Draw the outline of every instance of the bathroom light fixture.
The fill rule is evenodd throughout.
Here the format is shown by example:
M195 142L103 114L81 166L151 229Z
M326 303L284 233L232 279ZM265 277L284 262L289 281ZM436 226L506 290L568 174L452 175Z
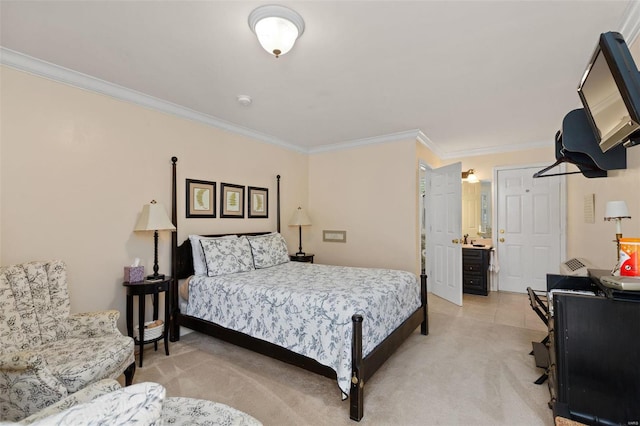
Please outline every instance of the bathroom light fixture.
M303 18L295 11L286 7L278 5L265 5L254 9L249 16L248 22L251 29L256 35L260 43L265 50L275 56L276 58L290 51L297 39L304 32L305 26Z
M609 201L606 205L604 221L616 220L616 234L617 252L617 256L618 262L620 259L620 239L622 238L621 225L621 220L626 218L627 219L631 219L626 202L624 201Z
M464 180L470 183L475 183L479 182L479 180L475 174L474 169L470 169L466 172L462 172L462 180Z

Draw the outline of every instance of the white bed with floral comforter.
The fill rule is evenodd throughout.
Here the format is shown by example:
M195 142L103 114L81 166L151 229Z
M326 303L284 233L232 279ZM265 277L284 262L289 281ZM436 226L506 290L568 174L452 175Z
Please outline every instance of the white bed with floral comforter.
M421 306L420 283L415 274L395 270L333 266L286 261L277 265L235 273L212 276L196 275L190 278L188 285L188 303L183 313L235 330L280 346L313 359L335 370L339 387L345 399L349 392L351 368L352 316L359 313L363 318L363 351L364 357ZM254 246L253 258L261 257Z

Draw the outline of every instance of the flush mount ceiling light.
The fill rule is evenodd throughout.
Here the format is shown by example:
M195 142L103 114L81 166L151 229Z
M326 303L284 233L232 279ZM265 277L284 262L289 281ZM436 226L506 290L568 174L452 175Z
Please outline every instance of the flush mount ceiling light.
M266 5L254 9L249 16L248 22L251 29L256 35L260 43L265 50L277 57L286 54L293 46L298 37L304 32L305 26L304 21L300 15L293 10L283 6L277 5Z
M475 174L473 169L470 169L466 172L462 172L462 179L470 183L475 183L479 182L479 180Z

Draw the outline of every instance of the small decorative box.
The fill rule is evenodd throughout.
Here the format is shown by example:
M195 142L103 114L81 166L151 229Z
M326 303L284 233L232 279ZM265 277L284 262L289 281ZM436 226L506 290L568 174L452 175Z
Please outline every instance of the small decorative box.
M140 282L144 281L144 266L124 266L124 280L128 282Z

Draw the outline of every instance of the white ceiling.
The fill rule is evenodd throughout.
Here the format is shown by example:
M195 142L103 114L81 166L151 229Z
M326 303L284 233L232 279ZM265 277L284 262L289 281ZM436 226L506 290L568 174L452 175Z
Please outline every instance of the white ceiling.
M162 100L168 110L271 142L310 152L417 134L442 157L503 151L551 144L565 114L581 105L575 89L602 31L621 31L629 43L635 38L640 14L637 0L557 1L283 1L279 3L294 9L304 17L306 30L291 52L277 59L263 50L246 22L251 11L265 1L5 1L0 2L2 63L16 65L16 52L140 92L119 97L138 99L140 93ZM250 107L242 107L235 98L241 94L253 97ZM117 86L103 85L105 94L123 93Z

